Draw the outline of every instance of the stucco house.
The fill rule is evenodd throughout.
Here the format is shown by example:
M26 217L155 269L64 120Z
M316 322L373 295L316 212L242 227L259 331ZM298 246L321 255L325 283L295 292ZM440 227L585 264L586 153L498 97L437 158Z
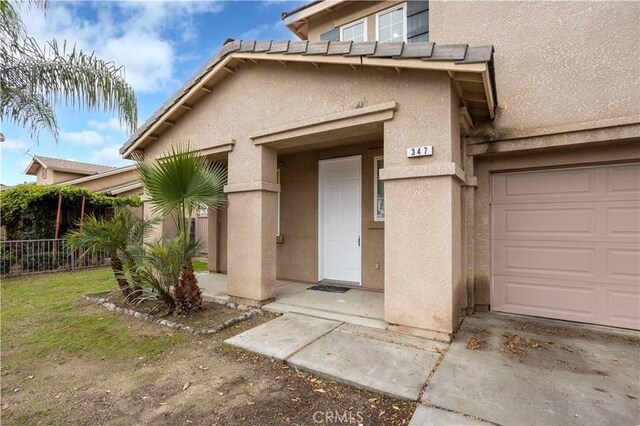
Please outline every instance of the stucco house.
M313 1L281 17L299 41L230 41L149 118L120 149L126 159L138 152L151 162L174 145L188 142L206 158L228 164L227 208L209 214L209 269L227 274L227 294L235 301L259 305L276 298L276 280L341 283L384 293L384 319L390 329L448 341L466 313L481 309L640 329L640 29L640 4L635 2L537 2Z
M104 172L109 172L115 170L115 167L94 164L37 155L32 157L32 160L25 170L25 174L35 176L37 185L56 184L90 176L95 176Z

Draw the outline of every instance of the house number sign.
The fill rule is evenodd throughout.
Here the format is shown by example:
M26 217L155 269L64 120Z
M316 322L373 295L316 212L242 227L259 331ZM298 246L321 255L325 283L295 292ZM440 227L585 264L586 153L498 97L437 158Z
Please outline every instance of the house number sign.
M416 147L408 148L407 151L407 157L411 158L412 157L430 156L433 155L433 147L431 146L419 146L421 147Z

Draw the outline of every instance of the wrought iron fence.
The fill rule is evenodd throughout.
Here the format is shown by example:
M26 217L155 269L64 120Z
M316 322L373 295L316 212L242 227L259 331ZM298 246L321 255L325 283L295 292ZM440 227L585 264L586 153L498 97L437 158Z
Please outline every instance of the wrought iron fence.
M73 250L66 246L64 239L41 239L39 240L26 240L0 241L0 275L7 276L42 273L47 272L82 269L107 265L110 257L104 252L86 252L82 250Z

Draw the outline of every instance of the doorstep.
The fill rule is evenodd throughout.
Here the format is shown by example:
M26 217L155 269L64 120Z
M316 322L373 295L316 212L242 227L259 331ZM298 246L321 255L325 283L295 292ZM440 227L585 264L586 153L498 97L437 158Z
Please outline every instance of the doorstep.
M403 335L383 330L289 312L278 318L226 340L229 345L282 361L299 369L362 389L368 390L401 399L417 401L427 380L448 345L413 336Z

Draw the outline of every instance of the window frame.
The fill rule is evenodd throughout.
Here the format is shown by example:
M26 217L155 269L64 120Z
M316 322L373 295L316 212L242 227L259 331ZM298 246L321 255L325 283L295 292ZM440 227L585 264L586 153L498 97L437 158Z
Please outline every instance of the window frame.
M380 16L394 11L399 9L403 9L403 42L407 43L407 3L402 3L376 13L375 20L376 27L375 36L377 42L380 42L380 26L379 24L380 20Z
M380 180L378 174L377 164L379 160L384 161L384 156L380 155L373 158L373 186L374 184L373 193L373 214L374 222L384 222L386 217L378 217L377 205L378 183ZM384 168L384 162L383 165Z
M351 41L349 40L344 40L344 30L362 23L364 24L363 29L364 33L364 38L363 42L366 42L368 38L367 31L368 31L367 24L367 17L360 19L340 26L340 41Z

